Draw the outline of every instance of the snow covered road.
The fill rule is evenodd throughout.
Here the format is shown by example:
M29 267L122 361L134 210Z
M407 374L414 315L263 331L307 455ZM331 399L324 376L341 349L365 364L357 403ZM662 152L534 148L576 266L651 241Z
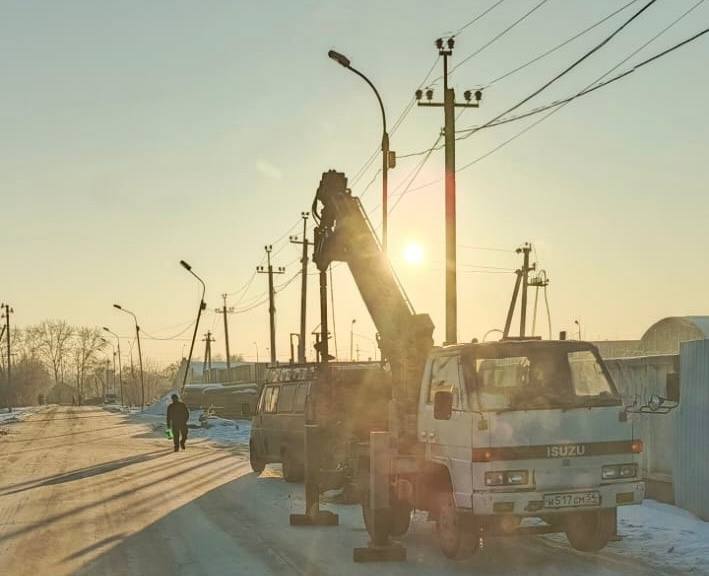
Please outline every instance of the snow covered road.
M251 472L244 446L219 447L202 438L188 443L188 450L174 455L167 440L138 418L91 408L48 407L9 427L11 432L0 439L0 574L14 575L215 575L250 574L259 575L393 575L444 574L580 576L679 574L612 551L593 556L574 552L564 542L546 538L493 540L473 559L458 563L446 560L437 550L431 524L418 517L405 540L410 560L403 564L356 565L352 561L352 547L366 544L366 537L358 507L327 505L341 514L339 528L290 528L287 514L302 511L302 485L288 485L280 479L278 470L268 468L260 478Z

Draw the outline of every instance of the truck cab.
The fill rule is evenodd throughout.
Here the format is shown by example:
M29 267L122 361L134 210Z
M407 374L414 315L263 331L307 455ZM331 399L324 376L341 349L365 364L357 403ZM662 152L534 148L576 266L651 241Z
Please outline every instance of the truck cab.
M590 552L602 548L614 533L616 506L641 503L645 487L638 475L638 454L642 449L613 382L595 346L586 342L526 340L459 345L433 349L425 366L419 400L417 431L430 479L432 474L439 479L425 484L436 488L425 500L441 522L451 529L448 555L456 555L463 526L473 526L475 530L506 531L517 528L524 517L538 517L545 521L546 531L565 531L573 547Z

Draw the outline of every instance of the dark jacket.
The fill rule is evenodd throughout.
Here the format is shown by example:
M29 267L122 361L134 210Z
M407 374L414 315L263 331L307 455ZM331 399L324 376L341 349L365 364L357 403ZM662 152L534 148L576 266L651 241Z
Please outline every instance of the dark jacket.
M167 412L167 427L180 427L186 425L189 418L189 411L185 403L179 400L178 400L168 405Z

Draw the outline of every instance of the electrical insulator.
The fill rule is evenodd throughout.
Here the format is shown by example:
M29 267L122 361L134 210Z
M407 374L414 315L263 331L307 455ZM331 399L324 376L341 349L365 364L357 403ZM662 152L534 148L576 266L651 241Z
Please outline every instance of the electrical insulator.
M433 90L429 88L429 89L426 90L426 96L427 100L431 101L433 97Z
M415 92L415 96L416 100L421 100L423 93L421 89L417 89Z

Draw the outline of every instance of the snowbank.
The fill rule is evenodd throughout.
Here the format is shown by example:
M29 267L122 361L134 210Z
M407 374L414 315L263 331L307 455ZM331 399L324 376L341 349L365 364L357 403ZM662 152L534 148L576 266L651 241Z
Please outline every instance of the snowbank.
M3 409L0 413L0 425L5 424L9 424L21 421L23 419L29 415L40 410L43 406L32 406L28 407L23 407L13 408L13 412L7 412L7 409Z
M211 415L205 415L202 410L191 410L188 425L190 429L188 439L202 438L207 439L221 445L236 444L248 444L251 427L251 420L230 420ZM141 419L152 421L154 431L164 432L167 407L171 402L171 396L175 391L171 391L155 403L145 408L143 412L133 414Z
M608 544L601 554L609 553L626 558L637 560L659 568L671 569L694 574L709 574L709 566L707 562L709 555L709 523L703 521L692 514L678 507L646 499L642 505L625 506L618 508L618 528L619 540ZM544 537L561 545L568 545L564 534L554 534Z
M609 544L609 550L621 554L646 559L649 563L661 566L671 566L678 569L695 573L709 574L709 566L706 561L709 557L709 523L704 522L689 512L675 506L664 504L651 500L646 500L642 505L619 508L619 533L622 537L621 542Z

